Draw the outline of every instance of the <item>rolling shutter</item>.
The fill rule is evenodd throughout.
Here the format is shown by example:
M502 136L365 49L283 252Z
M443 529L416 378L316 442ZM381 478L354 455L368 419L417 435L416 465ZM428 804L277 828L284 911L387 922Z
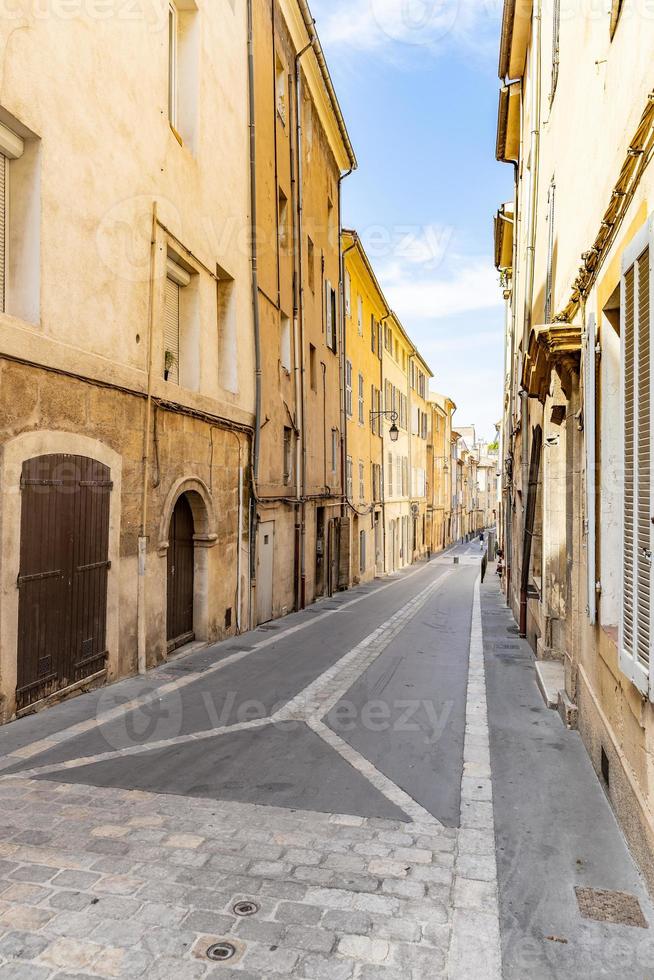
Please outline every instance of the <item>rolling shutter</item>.
M654 571L652 562L653 530L652 518L654 514L651 440L652 376L650 365L652 345L652 322L650 304L652 271L651 266L652 250L649 237L640 236L625 256L623 267L621 306L622 382L622 405L624 448L624 465L622 583L622 605L620 627L620 667L644 695L654 693L650 680L650 663L652 656L652 591Z
M168 276L166 280L163 332L164 336L164 371L167 371L167 380L179 385L179 330L180 286Z
M597 358L596 317L590 314L587 325L584 370L584 422L586 469L586 530L587 552L587 611L590 624L594 625L596 621L597 599L596 580L596 370Z
M0 152L0 312L5 312L5 280L6 258L6 214L7 210L6 206L7 194L7 158Z

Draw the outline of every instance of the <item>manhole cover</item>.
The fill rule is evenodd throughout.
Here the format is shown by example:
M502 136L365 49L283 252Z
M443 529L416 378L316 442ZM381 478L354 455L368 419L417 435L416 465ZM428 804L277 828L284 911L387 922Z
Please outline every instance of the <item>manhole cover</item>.
M259 910L259 906L253 901L244 900L236 903L233 907L234 914L238 916L245 917L253 915Z
M206 954L208 959L215 961L224 961L232 958L236 952L236 947L232 944L228 942L218 942L208 947Z
M648 928L638 900L635 896L624 892L580 887L576 887L575 891L580 913L585 918L617 924L643 928Z

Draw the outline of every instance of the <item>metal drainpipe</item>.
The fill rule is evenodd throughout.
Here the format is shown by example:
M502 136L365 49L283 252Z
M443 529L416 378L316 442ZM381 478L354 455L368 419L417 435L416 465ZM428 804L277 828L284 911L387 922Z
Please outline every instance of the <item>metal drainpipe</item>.
M250 627L254 626L252 593L256 585L256 549L257 495L260 455L262 370L261 359L261 350L258 273L257 222L256 135L253 5L253 0L247 1L248 57L250 180L251 242L251 281L253 316L255 367L255 426L252 453L252 461L249 532L250 540L249 558L250 570Z
M137 546L138 551L137 586L137 667L139 675L144 675L147 670L146 580L147 540L147 520L150 460L150 434L152 414L152 372L155 272L157 227L158 221L156 200L153 204L151 231L149 282L147 397L142 466L142 486L141 523Z
M342 183L353 171L353 166L347 171L338 176L338 236L339 258L339 289L341 340L339 362L341 401L340 409L342 430L342 452L341 457L342 489L343 499L341 505L341 517L347 517L347 497L346 474L347 446L347 417L345 399L346 330L346 321L344 295L344 257L347 252L354 248L355 244L351 245L344 251L342 247L342 235L343 231L342 216Z
M541 81L541 34L542 0L535 0L533 8L532 25L532 61L531 82L532 86L531 115L530 157L531 161L527 243L527 258L523 322L523 365L526 358L532 322L532 312L534 293L535 248L536 240L540 143ZM529 447L528 402L527 393L521 391L522 407L522 468L523 518L522 522L523 544L528 532L527 523L528 476L529 468ZM527 589L522 584L525 580L525 576L521 575L520 607L526 607L527 599Z
M303 56L313 48L316 38L315 31L310 35L310 41L295 57L295 77L296 151L296 180L297 235L296 254L295 299L297 312L300 364L299 374L300 380L300 423L299 427L301 446L300 456L301 460L298 489L300 526L299 563L299 576L296 585L296 608L301 609L305 608L306 592L306 506L305 502L306 488L307 451L306 442L306 382L304 324L304 297L302 252L303 248L303 195L302 124L301 101L302 91L300 69L300 63Z

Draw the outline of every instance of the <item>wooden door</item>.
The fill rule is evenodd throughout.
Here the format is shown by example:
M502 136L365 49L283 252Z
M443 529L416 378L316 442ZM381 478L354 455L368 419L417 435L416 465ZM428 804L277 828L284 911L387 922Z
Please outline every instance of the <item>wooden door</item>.
M274 521L260 523L258 532L257 587L257 624L269 622L273 617L273 584L274 552Z
M110 494L112 487L109 468L93 459L65 454L52 454L24 461L21 478L21 523L17 665L17 710L99 672L106 664L106 616Z
M186 495L182 495L177 501L171 518L167 559L167 636L169 652L194 639L193 607L194 603L194 525L192 511Z

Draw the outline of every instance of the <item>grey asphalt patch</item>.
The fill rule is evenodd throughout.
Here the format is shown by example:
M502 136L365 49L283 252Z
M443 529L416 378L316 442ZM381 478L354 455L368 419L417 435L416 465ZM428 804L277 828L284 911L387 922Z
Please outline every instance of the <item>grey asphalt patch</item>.
M373 593L364 603L343 610L298 632L280 639L213 674L201 677L178 693L174 692L139 708L4 770L10 773L97 755L158 740L207 731L256 718L266 718L308 685L378 626L380 621L399 609L431 580L437 580L444 570L433 566L431 579L427 568L422 575L409 577L377 596ZM248 638L269 636L255 631ZM233 643L223 656L234 653ZM203 650L200 655L208 659L210 651Z
M328 726L442 823L454 827L459 826L461 778L463 764L470 627L473 589L478 570L473 567L461 567L368 669L327 717Z
M295 722L242 731L87 765L68 770L61 770L39 778L58 782L260 804L287 808L407 821L407 815L387 799L303 723Z
M511 652L501 648L512 618L500 596L491 565L490 574L481 592L485 652L504 973L505 980L570 980L650 976L654 953L654 910L578 733L565 730L557 713L546 708L536 685L533 656L527 643L521 640ZM651 929L644 931L582 919L573 888L578 885L627 891L638 897Z

